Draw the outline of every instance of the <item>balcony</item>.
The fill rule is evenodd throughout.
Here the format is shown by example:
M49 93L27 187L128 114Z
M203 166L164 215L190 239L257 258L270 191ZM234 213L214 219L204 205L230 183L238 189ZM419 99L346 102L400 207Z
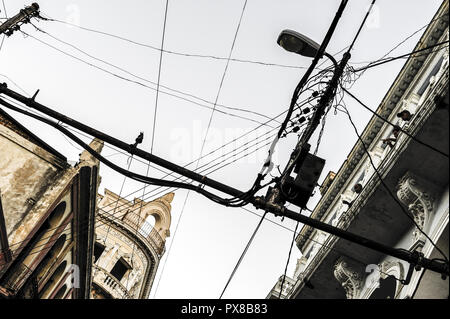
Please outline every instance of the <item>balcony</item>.
M267 299L286 299L291 291L295 284L295 281L289 277L284 275L279 278L279 279L266 298ZM283 280L283 279L284 277L283 289L281 295L280 297L280 294L281 285Z
M94 272L93 281L98 285L107 291L113 298L118 299L133 299L128 293L127 289L113 276L107 271L99 266L94 264Z

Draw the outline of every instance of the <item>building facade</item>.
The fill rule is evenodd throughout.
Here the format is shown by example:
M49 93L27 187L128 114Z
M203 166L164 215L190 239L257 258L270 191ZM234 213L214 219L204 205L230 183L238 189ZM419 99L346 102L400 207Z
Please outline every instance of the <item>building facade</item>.
M98 169L100 164L86 152L81 153L79 162L74 166L69 165L64 157L24 127L6 112L0 109L0 231L1 235L0 258L0 298L83 299L88 298L90 291L97 187L99 183ZM102 141L95 140L89 145L99 153L103 146Z
M408 59L378 108L376 113L414 137L413 139L374 115L360 135L368 150L358 141L337 173L330 172L321 188L322 197L314 209L311 217L392 247L420 252L428 259L443 258L435 247L416 226L420 227L444 254L448 257L449 181L449 94L448 90L449 54L448 46L440 50L427 50ZM353 299L418 298L449 298L449 279L431 271L415 268L408 263L349 242L305 225L296 239L296 243L302 254L292 278L285 276L281 299L344 298ZM418 50L449 39L448 22L448 0L445 0L427 28L414 50ZM279 299L283 275L266 297ZM444 152L447 156L432 150L416 140L420 141Z
M94 252L92 298L99 299L141 299L148 298L160 260L165 251L165 240L170 234L169 230L171 222L171 203L175 194L169 193L151 202L146 202L139 199L130 202L106 189L104 195L98 195L98 204L99 208L97 216L96 237ZM153 217L154 225L148 220Z
M99 169L100 163L86 151L82 152L78 163L73 166L68 163L65 157L52 148L0 108L0 298L79 299L95 298L136 299L148 298L160 260L165 251L165 240L170 234L171 214L171 202L175 194L169 193L148 203L139 199L130 202L106 189L104 195L97 194L100 182ZM89 146L100 154L103 147L103 141L94 139ZM154 217L154 224L150 223L149 216Z

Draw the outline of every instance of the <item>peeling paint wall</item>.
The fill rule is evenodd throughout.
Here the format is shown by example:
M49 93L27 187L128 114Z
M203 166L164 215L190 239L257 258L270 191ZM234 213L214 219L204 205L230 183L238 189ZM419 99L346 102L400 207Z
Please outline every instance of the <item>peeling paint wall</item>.
M0 187L7 234L10 240L14 233L23 223L26 216L38 205L40 200L49 188L59 180L66 171L56 158L44 150L29 141L10 129L0 125Z

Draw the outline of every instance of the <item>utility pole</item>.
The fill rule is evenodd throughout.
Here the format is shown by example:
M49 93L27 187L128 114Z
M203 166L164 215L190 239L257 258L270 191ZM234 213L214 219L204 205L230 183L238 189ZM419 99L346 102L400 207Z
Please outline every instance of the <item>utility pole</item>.
M13 35L14 31L20 30L20 26L23 24L29 23L31 18L39 16L39 6L36 2L31 5L19 11L21 12L10 18L0 25L0 35L4 34L7 36Z
M308 142L314 132L320 123L320 121L325 113L326 109L332 102L335 96L339 81L350 57L350 53L346 52L339 64L335 60L331 55L326 55L333 63L335 68L334 73L323 94L319 101L315 111L307 126L290 157L290 159L282 174L281 179L274 188L269 188L268 197L271 202L283 205L287 201L303 208L305 208L322 170L325 161L309 153L310 147ZM290 176L293 170L298 173L296 179ZM311 179L305 181L305 174L300 173L306 171ZM295 196L290 196L283 190L287 189L289 194L294 192ZM312 175L307 172L312 170L315 170Z
M157 165L184 176L202 184L224 193L239 198L246 193L175 164L120 140L68 117L49 108L35 101L36 93L32 98L28 98L18 93L7 88L6 82L0 85L0 95L5 95L53 118L88 134L98 138L127 152L138 156ZM371 249L400 259L408 262L417 267L422 267L446 275L450 275L449 267L448 263L443 263L436 260L424 258L423 254L416 252L412 252L393 248L333 226L290 210L276 202L266 200L263 196L249 197L248 202L252 203L255 207L272 213L276 216L283 216L294 220ZM0 104L8 108L44 121L44 119L16 107L0 98ZM64 132L63 128L55 122L52 126Z

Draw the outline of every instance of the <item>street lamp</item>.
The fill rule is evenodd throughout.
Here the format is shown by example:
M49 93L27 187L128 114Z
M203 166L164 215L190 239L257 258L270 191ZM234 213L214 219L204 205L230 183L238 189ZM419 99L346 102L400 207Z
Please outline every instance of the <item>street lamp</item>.
M293 52L300 55L313 58L317 53L320 47L320 45L311 39L297 32L292 30L287 29L282 31L278 37L277 42L281 47L288 51ZM328 57L332 61L335 66L337 66L337 63L333 56L325 52L324 55Z

